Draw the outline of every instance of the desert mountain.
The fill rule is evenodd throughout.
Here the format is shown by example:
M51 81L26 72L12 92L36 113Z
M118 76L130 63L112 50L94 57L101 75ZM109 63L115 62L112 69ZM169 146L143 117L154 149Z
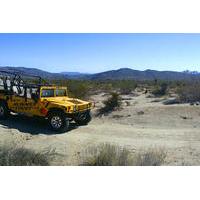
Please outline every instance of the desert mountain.
M0 71L1 70L23 74L36 75L43 77L41 78L54 79L77 79L98 80L120 80L124 79L145 80L152 80L156 79L167 80L178 80L200 78L200 73L196 72L195 73L188 71L181 72L171 71L163 71L149 70L149 69L144 71L136 70L128 68L121 68L116 70L112 70L94 74L88 74L76 72L68 72L52 73L42 70L34 68L18 67L11 67L7 66L5 67L0 67Z

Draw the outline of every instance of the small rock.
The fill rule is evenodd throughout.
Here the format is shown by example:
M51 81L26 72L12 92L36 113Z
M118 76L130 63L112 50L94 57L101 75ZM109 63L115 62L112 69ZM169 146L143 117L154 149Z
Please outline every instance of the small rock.
M143 115L144 113L144 111L140 111L136 113L139 115Z
M123 117L123 115L113 115L114 120L115 119L118 119Z
M183 119L192 119L192 117L183 116L179 116Z
M130 106L132 104L130 102L126 101L125 100L126 106Z

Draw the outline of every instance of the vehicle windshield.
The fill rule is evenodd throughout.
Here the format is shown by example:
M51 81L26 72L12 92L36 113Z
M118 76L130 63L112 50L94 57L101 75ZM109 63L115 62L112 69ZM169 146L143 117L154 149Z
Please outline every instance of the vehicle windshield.
M54 97L54 89L42 89L41 97Z
M64 89L42 89L41 97L54 97L54 90L55 92L55 96L58 97L66 96L66 90Z
M61 96L66 96L66 90L64 89L56 89L56 93L55 91L56 95L56 96L63 97Z

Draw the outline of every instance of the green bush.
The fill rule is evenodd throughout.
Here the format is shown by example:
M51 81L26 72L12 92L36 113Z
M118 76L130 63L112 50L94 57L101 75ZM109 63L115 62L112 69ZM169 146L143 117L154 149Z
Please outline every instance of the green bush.
M75 98L81 98L85 99L87 97L89 89L87 86L87 85L84 84L79 82L80 83L73 84L69 84L68 88L69 96Z
M63 86L67 87L68 91L69 98L70 97L75 98L86 99L88 98L90 89L92 88L92 83L89 82L91 81L81 80L51 80L52 83L56 85Z
M49 164L49 159L50 153L48 152L37 153L31 150L21 147L13 147L1 146L0 149L0 166L48 166Z
M107 114L115 110L120 108L121 106L121 96L120 98L119 94L115 93L111 93L111 95L107 100L103 101L104 106L100 109L99 110L97 115L100 115Z
M127 94L131 93L137 86L137 84L135 80L102 80L100 81L90 81L89 85L95 90L103 91L104 92L119 91L120 93Z
M166 83L161 83L160 85L156 85L153 91L152 92L153 95L157 96L161 96L166 95L168 87L168 84Z
M119 90L121 94L123 94L127 95L131 93L133 91L134 91L137 86L137 83L133 80L120 80L116 81L113 81L112 83L113 89Z

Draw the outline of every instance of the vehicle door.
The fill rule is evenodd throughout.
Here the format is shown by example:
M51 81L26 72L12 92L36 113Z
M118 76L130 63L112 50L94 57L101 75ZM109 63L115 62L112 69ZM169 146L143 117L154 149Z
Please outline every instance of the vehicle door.
M36 88L27 88L26 90L24 108L24 113L28 115L38 115L42 114L40 112L39 95L39 90Z
M26 88L26 91L24 88L20 88L21 91L19 93L19 89L16 93L16 91L14 91L14 94L10 100L8 101L9 107L12 111L19 113L23 113L29 115L37 115L39 112L39 95L37 99L37 95L38 93L36 88L32 89L33 88Z
M7 101L9 109L10 109L15 112L18 113L20 113L24 111L25 95L25 91L23 87L21 87L13 86L13 94L11 95L10 96L8 100Z

